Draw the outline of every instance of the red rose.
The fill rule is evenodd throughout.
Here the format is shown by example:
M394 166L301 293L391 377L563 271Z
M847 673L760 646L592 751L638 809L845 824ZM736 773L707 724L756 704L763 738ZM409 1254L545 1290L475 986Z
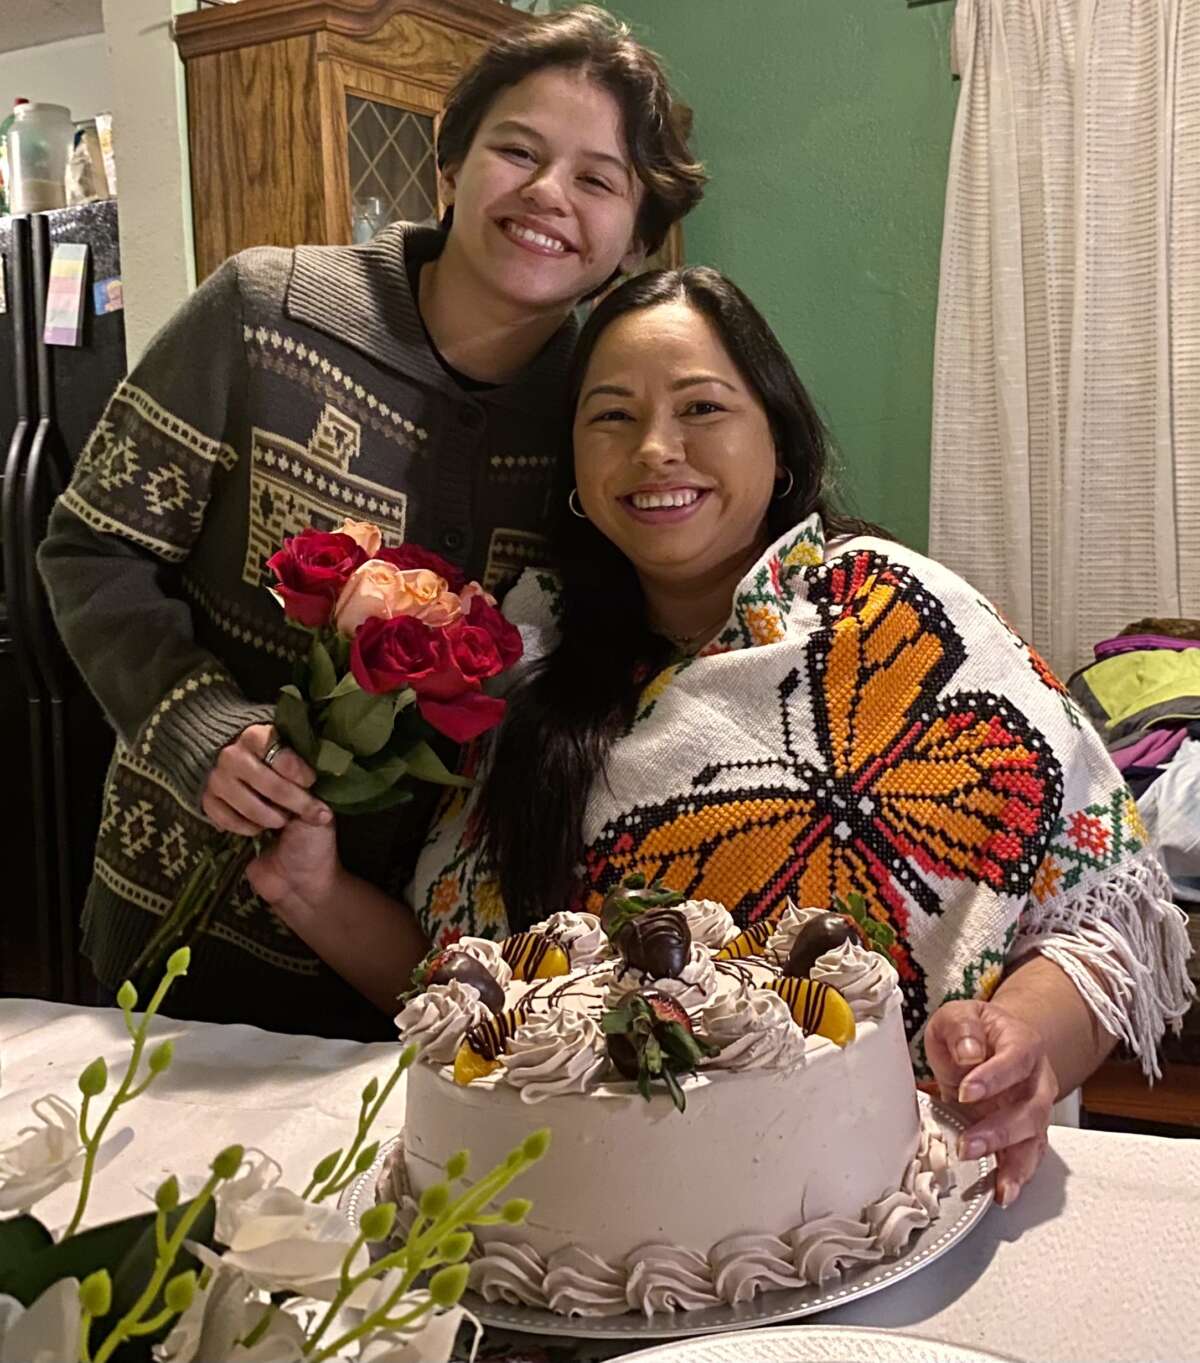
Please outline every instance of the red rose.
M504 666L496 644L486 630L470 624L459 623L445 630L450 655L461 676L466 680L481 682L500 673Z
M450 591L457 593L466 582L461 571L435 553L416 545L406 543L396 547L383 547L373 556L404 570L415 569L426 569L435 573L446 581Z
M452 703L419 698L418 707L423 718L435 729L458 744L469 742L498 725L504 717L506 701L485 695L479 691L467 691Z
M407 686L415 690L419 712L429 725L458 743L468 742L499 723L505 711L505 702L482 694L481 681L498 673L503 667L500 653L486 630L466 625L434 630L413 616L397 616L390 619L371 617L360 625L351 646L351 668L361 688L374 694L389 694Z
M390 618L370 617L359 626L352 642L350 657L351 670L362 689L373 694L388 694L412 685L415 689L418 682L445 669L448 650L442 635L411 615L400 615Z
M522 656L523 646L519 630L508 621L497 608L482 596L475 596L466 615L466 625L486 631L495 645L502 665L496 671L501 671L510 667Z
M297 536L286 540L282 548L266 562L277 579L277 595L282 599L287 617L309 628L319 629L327 624L342 588L353 573L366 559L365 551L348 535L307 529Z

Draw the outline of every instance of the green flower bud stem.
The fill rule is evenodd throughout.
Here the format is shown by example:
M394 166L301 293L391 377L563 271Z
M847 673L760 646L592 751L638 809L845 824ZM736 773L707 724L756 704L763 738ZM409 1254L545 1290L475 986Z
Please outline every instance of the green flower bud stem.
M154 1073L138 1088L133 1091L133 1084L146 1042L149 1023L159 1008L175 976L168 973L159 984L152 997L140 1022L132 1032L132 1053L126 1070L95 1130L89 1135L86 1128L86 1118L90 1095L85 1095L80 1114L79 1134L85 1150L85 1156L78 1198L74 1212L61 1239L68 1239L77 1231L81 1223L90 1192L99 1148L106 1130L119 1108L145 1089Z
M143 1315L156 1298L196 1220L212 1197L217 1186L222 1180L220 1175L213 1172L196 1197L186 1206L166 1244L165 1250L158 1254L153 1272L141 1294L108 1335L90 1363L106 1363L125 1340L139 1333L146 1333L150 1323L140 1330ZM178 1312L169 1309L154 1318L153 1330L158 1328Z
M154 1334L176 1316L181 1313L170 1307L165 1307L155 1316L130 1328L130 1337L136 1337Z
M418 1051L415 1045L409 1045L402 1053L394 1070L372 1103L367 1096L371 1086L369 1082L364 1090L356 1134L336 1171L310 1200L318 1203L342 1190L354 1176L352 1170L359 1151L370 1129L401 1075L412 1065Z
M347 1332L320 1351L312 1356L312 1363L323 1363L327 1360L343 1355L348 1345L361 1338L368 1337L376 1330L382 1328L397 1330L408 1328L421 1317L434 1309L432 1299L427 1299L403 1316L395 1319L387 1317L386 1310L399 1299L400 1292L389 1295L388 1304L369 1314L358 1326ZM305 1358L309 1357L307 1347L304 1351Z
M160 1258L165 1252L167 1244L167 1210L161 1207L156 1211L155 1222L155 1231L156 1253Z

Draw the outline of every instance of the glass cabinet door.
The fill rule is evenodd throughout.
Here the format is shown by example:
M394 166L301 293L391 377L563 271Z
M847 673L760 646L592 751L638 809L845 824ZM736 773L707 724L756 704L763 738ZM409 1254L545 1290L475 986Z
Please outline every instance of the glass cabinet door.
M367 240L387 224L400 220L434 225L438 219L437 175L434 154L434 120L431 115L346 92L347 145L353 241Z

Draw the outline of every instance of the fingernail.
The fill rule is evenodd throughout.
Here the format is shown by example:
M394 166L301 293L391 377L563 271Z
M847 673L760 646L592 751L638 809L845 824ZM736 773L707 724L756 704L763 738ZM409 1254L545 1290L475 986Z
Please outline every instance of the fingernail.
M983 1055L983 1048L980 1042L974 1037L967 1037L960 1040L955 1047L955 1058L960 1063L973 1063L981 1059Z
M996 1199L999 1206L1003 1208L1008 1206L1015 1198L1017 1191L1016 1186L1006 1181L999 1184L997 1188Z
M985 1096L986 1091L984 1085L977 1081L966 1080L961 1084L958 1093L958 1101L963 1104L974 1102Z
M980 1137L960 1141L959 1152L960 1159L969 1160L982 1157L985 1152L985 1143Z
M327 808L319 811L317 817L319 823L325 825L331 822L333 818L332 812Z

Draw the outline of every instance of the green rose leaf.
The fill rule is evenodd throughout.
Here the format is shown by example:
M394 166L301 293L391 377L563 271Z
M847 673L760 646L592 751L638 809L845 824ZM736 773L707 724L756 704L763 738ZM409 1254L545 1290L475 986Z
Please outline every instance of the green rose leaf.
M467 789L471 788L476 784L473 780L451 773L431 746L426 741L420 741L407 751L404 759L411 774L421 780L436 784Z
M357 689L331 701L326 712L322 736L361 757L370 756L380 751L391 738L395 713L395 699L390 696L379 696Z
M312 729L307 704L294 684L281 687L275 710L274 725L284 742L298 753L303 759L311 764L315 756L317 741Z
M310 655L310 673L309 690L312 697L318 700L325 700L331 695L337 684L337 678L333 662L324 644L319 637L314 639Z
M317 749L315 765L317 771L336 777L344 775L353 762L354 756L352 752L326 738L322 738Z
M352 671L347 671L326 698L331 700L360 691L358 682Z

